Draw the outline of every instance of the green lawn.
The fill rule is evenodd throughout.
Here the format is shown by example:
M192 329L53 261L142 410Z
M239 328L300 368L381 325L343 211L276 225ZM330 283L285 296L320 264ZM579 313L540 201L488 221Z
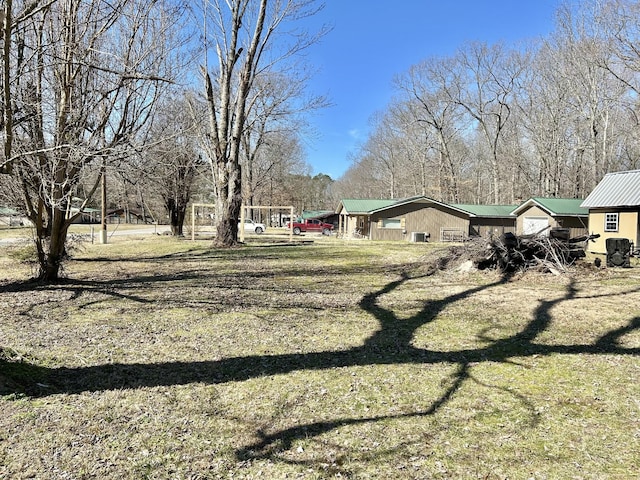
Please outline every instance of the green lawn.
M437 266L447 247L435 244L380 243L319 238L311 245L284 246L253 238L245 247L213 251L208 242L155 237L114 239L109 245L85 245L66 267L67 281L53 287L23 285L31 269L15 262L17 246L0 250L0 478L77 479L357 478L414 479L634 479L640 470L640 269L597 269L587 264L559 277L530 272L505 279L495 272L465 272Z

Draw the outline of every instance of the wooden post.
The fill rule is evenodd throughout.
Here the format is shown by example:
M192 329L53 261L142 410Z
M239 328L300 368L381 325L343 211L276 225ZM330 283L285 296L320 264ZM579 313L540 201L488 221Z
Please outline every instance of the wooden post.
M293 219L294 212L294 208L292 205L290 208L290 213L289 232L289 241L292 242L293 242L293 224L294 220Z
M191 224L192 228L191 227L192 233L192 241L195 241L195 209L196 205L194 204L192 204Z
M245 236L245 230L244 226L245 220L245 208L246 208L243 203L241 206L241 214L239 227L240 233L240 242L244 244Z

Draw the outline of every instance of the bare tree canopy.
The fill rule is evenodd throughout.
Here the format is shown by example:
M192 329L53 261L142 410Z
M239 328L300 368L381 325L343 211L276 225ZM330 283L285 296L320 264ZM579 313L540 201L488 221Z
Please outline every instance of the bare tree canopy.
M315 14L323 6L312 0L236 0L228 1L215 0L204 2L201 12L204 27L205 63L203 70L206 103L209 116L209 123L203 147L211 161L216 197L216 244L220 246L231 246L237 242L238 235L237 226L242 200L241 152L246 133L248 116L252 108L257 108L255 90L269 83L265 81L259 84L259 80L273 74L278 66L290 69L298 54L318 40L325 30L312 34L295 29L295 22ZM208 62L209 50L215 52L216 66L211 68Z
M99 185L99 177L89 178L90 166L97 164L104 167L136 151L143 140L145 130L151 122L157 100L174 77L175 59L171 50L177 36L171 36L181 9L169 1L145 0L120 0L116 2L67 0L54 2L6 1L3 63L4 158L0 161L4 171L11 174L11 189L20 193L24 204L23 210L35 226L40 280L51 281L57 280L64 255L68 228L74 217L70 209L72 199L80 182L89 182L88 196L80 207L80 212Z
M607 172L638 168L640 164L640 118L637 100L640 83L640 57L637 46L640 41L640 19L638 2L633 0L591 0L583 2L564 2L557 9L555 32L535 43L511 46L473 42L462 46L451 56L426 58L395 78L396 95L383 113L376 114L376 118L386 118L384 125L377 122L360 150L354 153L353 165L339 182L353 182L354 176L373 182L395 183L393 188L374 188L374 195L402 197L423 193L440 200L474 203L514 203L531 196L584 198ZM371 187L362 181L356 186L365 196Z

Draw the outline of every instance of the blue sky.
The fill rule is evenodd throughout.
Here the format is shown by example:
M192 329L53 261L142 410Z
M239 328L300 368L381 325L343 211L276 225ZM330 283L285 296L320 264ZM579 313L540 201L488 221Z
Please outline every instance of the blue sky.
M482 41L490 44L501 41L514 45L520 41L547 36L553 29L557 0L325 0L326 8L312 20L315 24L332 24L333 30L307 52L309 60L319 71L309 88L316 94L326 94L334 105L314 114L310 120L318 134L318 138L307 141L307 162L313 167L313 174L326 173L336 180L350 167L349 153L354 152L367 136L370 119L375 112L383 111L394 94L392 84L394 76L406 72L410 66L432 56L450 56L467 41Z

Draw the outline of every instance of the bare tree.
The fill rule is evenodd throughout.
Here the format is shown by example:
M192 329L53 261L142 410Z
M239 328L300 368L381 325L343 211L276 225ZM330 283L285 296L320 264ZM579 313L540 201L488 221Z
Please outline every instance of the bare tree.
M384 185L384 190L389 198L396 198L398 194L398 178L403 167L402 162L403 149L402 146L404 132L396 125L394 125L394 119L389 111L373 117L373 130L367 141L362 147L361 156L369 158L378 164L377 171L381 175L380 179Z
M356 153L350 169L336 183L334 191L361 192L361 196L376 197L381 190L388 192L389 178L393 178L393 193L401 195L406 192L408 184L427 186L422 191L445 200L486 203L514 202L526 196L584 197L606 172L640 167L640 111L637 106L640 87L640 4L635 0L587 0L579 2L563 2L558 10L556 31L541 41L508 49L504 45L467 44L452 57L426 60L414 66L396 80L396 87L400 94L378 117L387 119L381 128L373 128L363 150ZM413 121L403 118L408 110Z
M591 13L592 21L599 23L601 30L600 42L603 46L599 60L599 65L618 82L618 87L612 90L618 92L615 103L618 108L616 117L612 116L607 157L603 162L603 167L613 169L634 169L638 167L638 159L640 120L637 99L640 92L640 50L638 46L640 39L640 3L633 0L610 0L602 3L593 0L585 5L595 4L587 10Z
M459 78L458 85L448 89L451 98L464 108L469 116L474 120L488 147L493 203L501 203L501 147L502 135L510 119L513 106L513 95L517 78L522 72L522 66L513 60L513 56L500 44L490 46L480 43L471 43L459 51L456 60Z
M286 40L290 42L280 41L277 37L286 24L315 14L319 8L314 0L205 0L203 10L206 45L211 40L217 59L217 67L210 72L207 63L203 68L205 83L206 102L210 118L206 149L211 158L216 197L216 245L229 246L236 244L238 238L237 223L242 202L242 178L240 161L243 133L246 126L249 100L259 75L292 58L298 53L313 44L319 38L299 31L297 36L289 35Z
M137 145L140 134L152 116L155 103L171 74L172 65L164 35L170 30L180 12L168 1L140 0L100 1L65 0L56 2L8 2L5 6L5 19L16 17L10 28L5 28L5 48L4 67L15 73L7 88L8 75L4 76L5 90L5 131L5 166L10 166L13 184L21 190L24 200L24 211L35 227L35 241L40 269L39 278L45 282L58 279L64 255L68 228L74 219L68 208L72 196L83 181L92 183L82 209L99 186L99 178L88 178L88 167L97 163L104 169L114 159L123 158ZM10 7L21 13L16 16L11 15Z
M460 158L455 158L452 146L460 135L460 131L464 126L462 116L458 105L444 92L451 91L456 80L457 76L454 69L446 67L446 63L451 60L433 58L410 68L407 74L398 78L396 82L396 87L408 97L415 120L427 128L426 132L431 132L437 141L429 145L437 151L437 166L438 182L442 200L460 202L460 188L458 183L460 174Z
M156 194L161 198L168 215L172 236L182 236L187 209L199 176L206 172L205 164L198 150L198 140L194 120L193 109L189 107L187 99L177 93L160 102L153 126L147 138L148 147L143 154L145 160L138 168L145 173L147 183L151 183Z
M266 72L257 77L255 86L248 102L247 121L243 132L240 164L243 174L243 197L245 205L253 205L260 191L268 187L273 173L285 171L292 158L298 151L294 143L305 135L310 133L304 116L328 104L325 98L320 96L307 96L304 91L309 78L304 69L294 72ZM286 168L277 168L280 164Z
M533 195L558 197L564 194L563 188L567 179L566 164L570 151L567 126L571 123L571 111L569 99L571 90L570 79L561 73L559 54L558 50L545 42L532 59L532 65L523 78L522 86L517 99L520 127L531 148L530 168L531 182L528 189Z
M601 28L598 22L586 13L586 9L576 14L570 6L566 5L560 10L559 21L559 29L555 38L563 55L564 74L570 78L571 84L570 94L574 115L575 174L579 188L578 195L586 195L595 185L606 169L604 157L607 147L607 139L609 128L609 108L611 79L607 72L599 66L602 57L605 53Z

